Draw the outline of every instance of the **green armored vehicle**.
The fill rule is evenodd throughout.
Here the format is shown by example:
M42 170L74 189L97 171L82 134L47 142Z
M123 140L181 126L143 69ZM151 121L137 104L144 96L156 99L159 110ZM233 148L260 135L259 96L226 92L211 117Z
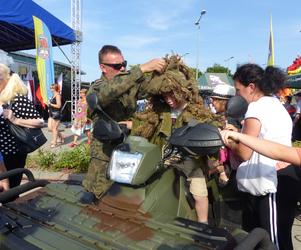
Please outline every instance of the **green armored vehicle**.
M30 171L23 169L17 169L1 175L0 180L10 175L23 172L28 176L29 182L0 194L0 202L5 203L0 208L1 213L0 230L0 249L66 249L70 250L81 249L227 249L252 249L259 241L250 243L246 232L240 229L241 215L239 198L233 196L233 192L226 189L220 190L213 179L208 182L210 197L210 225L202 224L195 221L196 215L186 183L186 179L180 171L164 165L164 159L177 153L184 154L211 154L217 152L223 144L218 131L215 127L205 124L190 124L175 131L170 139L170 147L162 153L157 146L150 143L144 138L132 136L125 137L123 142L114 150L108 169L108 177L115 182L99 201L91 204L85 204L81 202L84 191L81 185L52 184L39 180L35 180ZM99 132L107 136L111 134L122 136L121 128L103 121L103 130ZM11 202L7 202L10 198L28 191L32 191ZM268 237L261 242L263 248L271 246ZM259 232L260 240L264 238L265 234ZM36 190L31 190L37 187L43 187Z

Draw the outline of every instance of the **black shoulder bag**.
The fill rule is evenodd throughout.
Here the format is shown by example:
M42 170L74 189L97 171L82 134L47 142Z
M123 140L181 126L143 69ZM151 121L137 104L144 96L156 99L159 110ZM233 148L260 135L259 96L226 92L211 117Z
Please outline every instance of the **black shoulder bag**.
M21 153L30 153L34 151L46 143L47 139L43 133L41 128L29 128L16 125L8 121L8 123L11 133L16 139L18 148Z

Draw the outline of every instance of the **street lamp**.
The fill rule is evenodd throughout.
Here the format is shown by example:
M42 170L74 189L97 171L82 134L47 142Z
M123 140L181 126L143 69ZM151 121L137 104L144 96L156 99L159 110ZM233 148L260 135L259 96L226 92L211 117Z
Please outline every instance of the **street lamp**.
M202 16L206 14L206 10L202 10L199 17L195 23L195 26L196 24L198 30L197 39L197 49L196 64L196 80L198 80L198 74L199 58L199 51L200 35L200 21L202 17Z
M224 62L227 62L231 60L232 59L234 59L234 56L232 56L224 60Z

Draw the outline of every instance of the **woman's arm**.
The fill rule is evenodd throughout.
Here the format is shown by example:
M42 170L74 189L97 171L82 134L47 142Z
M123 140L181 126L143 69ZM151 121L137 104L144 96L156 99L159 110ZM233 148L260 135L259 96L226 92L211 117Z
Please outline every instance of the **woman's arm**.
M240 143L238 144L243 144L249 147L253 150L267 157L277 160L292 163L290 164L301 166L300 158L299 157L296 148L287 146L281 144L266 140L260 139L256 137L236 132L232 131L224 130L221 132L222 138L224 142L227 146L230 145Z
M244 121L244 125L242 131L243 134L246 134L254 137L258 137L261 128L261 124L259 120L255 118L248 118ZM244 161L246 161L250 159L252 155L253 151L253 149L249 147L242 143L233 143L228 145L234 152L237 155Z
M4 109L3 112L3 117L7 119L14 124L25 127L32 128L39 128L43 127L44 123L43 119L36 118L34 119L26 119L18 118L13 114L12 110L8 109Z

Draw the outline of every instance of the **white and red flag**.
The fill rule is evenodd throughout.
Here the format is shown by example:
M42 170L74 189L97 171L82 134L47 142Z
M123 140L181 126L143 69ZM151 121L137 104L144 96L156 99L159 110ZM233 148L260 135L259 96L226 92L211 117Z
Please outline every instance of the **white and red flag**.
M27 83L28 94L28 98L35 104L36 103L36 99L34 94L32 93L35 93L34 79L32 75L32 71L30 70L27 74L25 79Z
M57 83L59 86L59 90L60 88L59 92L62 93L63 81L63 73L61 73L57 79Z

